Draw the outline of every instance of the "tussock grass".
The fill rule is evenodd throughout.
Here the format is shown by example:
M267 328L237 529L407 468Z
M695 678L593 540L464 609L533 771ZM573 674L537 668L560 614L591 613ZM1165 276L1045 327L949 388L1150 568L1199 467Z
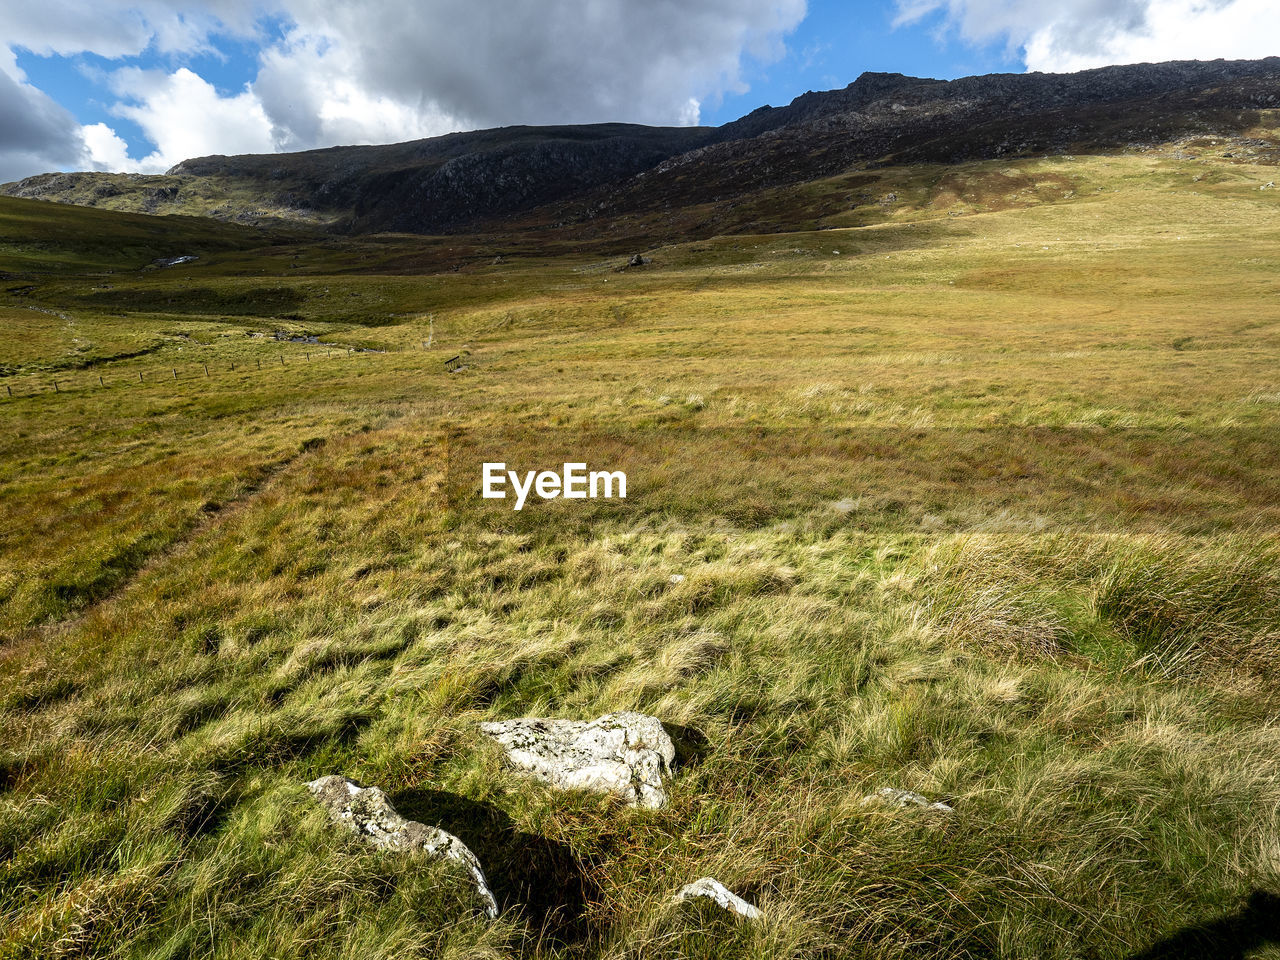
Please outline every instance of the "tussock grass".
M1276 574L1279 555L1273 542L1252 539L1208 546L1142 540L1129 546L1101 577L1094 601L1097 610L1123 637L1143 653L1143 662L1162 672L1174 675L1201 669L1252 674L1264 681L1273 679L1280 664L1280 624L1275 613L1280 607L1280 575Z
M1020 538L973 535L939 543L924 557L924 572L905 589L920 596L919 613L951 639L963 644L970 641L1018 656L1081 654L1174 679L1201 676L1263 683L1275 674L1277 600L1276 549L1274 539L1246 534L1203 540L1172 536Z
M1046 596L1042 579L1026 567L1027 557L1010 548L1010 537L973 537L947 541L933 548L925 558L924 589L920 612L950 638L964 644L977 645L990 652L1008 655L1053 656L1062 653L1070 643L1070 624L1063 612L1055 607L1052 594Z

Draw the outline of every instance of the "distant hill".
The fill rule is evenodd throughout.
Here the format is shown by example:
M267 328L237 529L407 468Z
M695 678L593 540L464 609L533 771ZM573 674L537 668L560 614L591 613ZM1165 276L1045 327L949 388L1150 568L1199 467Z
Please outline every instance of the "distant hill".
M665 128L626 124L597 124L554 127L511 127L462 133L391 145L337 147L286 154L201 157L182 162L162 175L75 173L41 175L0 187L1 194L148 213L189 213L245 222L299 221L329 225L344 232L439 232L464 228L478 219L500 217L623 179L673 156L713 141L714 128Z
M190 159L160 176L84 173L46 174L0 187L2 194L148 213L182 213L250 223L303 222L347 233L449 233L508 226L560 225L667 206L725 202L757 190L818 179L857 167L1125 148L1199 134L1239 135L1256 121L1258 110L1280 108L1280 57L1254 61L1189 61L1109 67L1072 74L997 74L944 81L868 72L843 89L802 95L783 107L764 107L719 128L659 128L625 124L496 128L391 145L338 147L297 153Z

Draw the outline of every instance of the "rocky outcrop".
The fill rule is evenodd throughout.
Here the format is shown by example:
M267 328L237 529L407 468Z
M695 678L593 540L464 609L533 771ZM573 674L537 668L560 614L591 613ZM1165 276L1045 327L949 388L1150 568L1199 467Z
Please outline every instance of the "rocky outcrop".
M899 73L865 72L843 89L805 93L783 107L763 107L720 128L723 140L744 139L785 127L838 117L883 115L903 117L925 104L942 104L954 110L966 110L983 104L1024 113L1163 95L1179 90L1206 89L1263 77L1275 79L1280 73L1280 58L1272 57L1259 60L1178 61L1110 66L1070 73L985 74L948 81L908 76Z
M527 718L481 724L481 731L504 748L510 766L555 788L612 794L634 806L656 809L665 805L667 798L661 775L670 771L676 748L658 719L637 712L607 714L591 721Z
M455 836L439 828L408 820L399 815L379 788L363 786L342 776L330 775L308 783L307 787L336 823L341 823L377 848L409 852L420 852L432 858L453 861L468 870L489 917L497 917L497 905L480 864L470 849Z
M474 151L448 158L438 165L423 164L367 178L355 194L349 230L358 233L389 230L411 232L450 232L471 227L479 221L501 220L535 207L575 196L609 183L623 181L674 154L711 141L715 132L704 128L647 128L616 123L574 128L508 128L508 142L479 143Z
M747 919L760 919L763 915L759 909L730 891L714 878L705 877L686 885L673 897L676 903L699 899L708 899L730 912Z
M1237 136L1257 123L1253 110L1280 107L1280 57L1253 61L1191 61L1109 67L1070 74L994 74L943 81L890 74L864 74L844 89L805 94L783 108L764 108L717 130L719 141L673 157L611 189L582 199L578 211L557 211L556 218L579 222L703 203L725 203L752 192L815 180L861 168L922 163L948 163L1059 152L1107 151L1169 142L1185 136Z

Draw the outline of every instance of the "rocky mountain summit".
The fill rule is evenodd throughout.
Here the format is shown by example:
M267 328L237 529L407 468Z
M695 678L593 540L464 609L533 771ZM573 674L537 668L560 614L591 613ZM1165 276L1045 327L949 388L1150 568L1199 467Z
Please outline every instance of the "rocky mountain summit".
M730 200L755 191L888 164L939 163L1060 151L1085 152L1156 143L1196 134L1236 135L1256 122L1259 110L1280 109L1280 57L1253 61L1188 61L1108 67L1071 74L996 74L945 81L886 73L865 73L844 89L806 93L783 107L764 107L719 128L656 128L625 124L496 128L385 146L347 146L298 153L190 159L158 177L81 173L40 175L0 188L4 194L154 213L189 213L250 222L302 221L349 233L408 232L429 234L570 224L671 206Z
M1280 108L1280 57L1254 61L1190 61L1100 68L1073 74L997 74L942 81L879 73L866 73L843 90L805 94L783 108L764 108L720 129L721 141L666 160L622 184L595 194L565 218L591 219L651 209L657 204L679 205L730 200L758 190L815 180L853 169L922 163L948 163L1059 152L1085 153L1145 146L1194 135L1235 135L1256 122L1260 110Z
M803 93L784 108L763 107L719 129L725 140L745 139L785 127L807 124L827 118L839 118L846 125L886 116L905 120L930 105L964 113L989 113L999 109L1021 114L1164 95L1178 91L1203 90L1250 79L1280 77L1280 58L1273 57L1255 61L1185 61L1105 67L1068 74L990 74L945 81L888 73L866 72L842 90Z

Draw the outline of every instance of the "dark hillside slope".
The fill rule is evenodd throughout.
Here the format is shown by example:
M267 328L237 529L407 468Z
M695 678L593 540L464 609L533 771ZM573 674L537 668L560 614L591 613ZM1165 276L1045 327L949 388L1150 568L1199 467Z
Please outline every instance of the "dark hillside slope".
M1258 109L1280 108L1280 57L1257 61L1180 62L1103 68L1074 74L987 75L946 82L886 74L865 74L843 90L805 94L783 108L764 108L720 129L721 134L745 133L670 159L628 181L547 215L550 220L574 222L688 204L725 202L762 189L815 180L855 168L922 163L949 163L1060 151L1093 152L1148 145L1195 135L1234 135L1256 123Z
M616 181L713 140L712 128L661 128L627 124L598 124L576 126L495 128L388 145L335 147L287 154L211 156L185 160L161 176L94 174L46 174L3 186L1 194L152 213L198 213L251 222L297 219L323 222L340 231L445 233L480 219L499 218Z
M474 135L460 134L456 142L421 141L422 159L393 168L385 164L377 174L358 176L352 200L352 219L346 226L354 232L449 230L490 217L501 217L634 175L671 156L710 142L715 132L707 128L650 128L621 124L583 127L517 127L485 132L482 139L459 142Z

